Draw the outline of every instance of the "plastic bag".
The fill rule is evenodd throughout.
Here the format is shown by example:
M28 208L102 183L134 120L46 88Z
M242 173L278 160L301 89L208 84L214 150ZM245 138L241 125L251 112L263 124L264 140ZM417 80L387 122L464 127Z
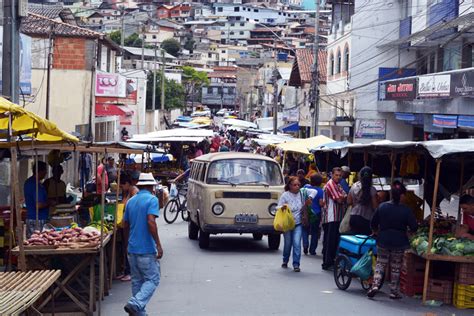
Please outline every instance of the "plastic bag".
M345 234L350 232L351 231L350 222L351 211L352 207L350 205L346 210L345 214L339 228L339 233L341 234Z
M175 183L172 183L170 187L170 194L169 194L171 198L174 198L178 196L178 191L177 187Z
M273 223L273 225L275 230L281 232L286 232L291 230L295 228L295 221L293 215L291 211L286 204L277 210Z
M356 275L362 280L368 280L372 273L372 251L368 251L359 259L351 269L350 271L351 273Z

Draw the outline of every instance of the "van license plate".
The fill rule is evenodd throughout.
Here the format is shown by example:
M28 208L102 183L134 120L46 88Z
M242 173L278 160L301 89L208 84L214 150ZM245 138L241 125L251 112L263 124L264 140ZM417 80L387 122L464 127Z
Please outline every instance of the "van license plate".
M235 216L235 223L254 224L258 222L258 216L254 214L239 214Z

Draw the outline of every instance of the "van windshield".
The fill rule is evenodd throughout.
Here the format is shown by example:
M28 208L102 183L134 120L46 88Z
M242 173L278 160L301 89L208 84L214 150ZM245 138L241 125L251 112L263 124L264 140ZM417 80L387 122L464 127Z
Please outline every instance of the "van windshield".
M283 181L280 169L277 163L265 160L247 159L227 159L215 161L211 164L208 170L207 179L207 184L220 184L243 185L269 185L273 186L278 185L282 185Z

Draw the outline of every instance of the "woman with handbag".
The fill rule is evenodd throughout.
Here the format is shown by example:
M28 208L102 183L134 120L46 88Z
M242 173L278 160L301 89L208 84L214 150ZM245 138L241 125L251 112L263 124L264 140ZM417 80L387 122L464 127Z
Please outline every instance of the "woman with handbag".
M302 229L303 222L308 220L308 214L307 209L312 203L312 199L317 195L317 191L309 188L301 188L301 185L297 177L290 177L288 182L285 186L285 192L281 195L277 208L287 205L291 211L295 221L295 228L284 233L284 243L282 268L287 268L291 251L293 248L293 267L295 272L300 272L301 245ZM307 197L305 201L304 197Z
M352 186L349 192L347 200L348 205L352 207L350 211L350 233L358 235L371 235L370 222L377 207L378 207L377 192L372 183L372 169L366 166L361 169L359 173L359 181Z

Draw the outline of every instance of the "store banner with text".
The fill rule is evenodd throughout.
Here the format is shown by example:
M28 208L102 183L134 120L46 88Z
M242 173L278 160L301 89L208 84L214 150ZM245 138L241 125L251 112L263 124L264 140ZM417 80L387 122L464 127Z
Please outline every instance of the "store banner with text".
M357 119L356 122L356 129L355 136L356 138L379 139L386 139L386 119Z
M474 71L465 71L467 72L455 73L451 74L451 97L474 97Z
M390 100L395 101L399 100L410 101L416 99L416 81L415 77L410 79L404 79L385 82L381 83L382 87L381 88L381 100Z
M126 91L127 81L125 77L119 74L102 72L97 72L96 77L95 94L96 96L111 97L115 97L126 98Z
M449 97L451 92L451 77L450 73L445 75L433 75L419 76L418 81L418 98L428 98Z

